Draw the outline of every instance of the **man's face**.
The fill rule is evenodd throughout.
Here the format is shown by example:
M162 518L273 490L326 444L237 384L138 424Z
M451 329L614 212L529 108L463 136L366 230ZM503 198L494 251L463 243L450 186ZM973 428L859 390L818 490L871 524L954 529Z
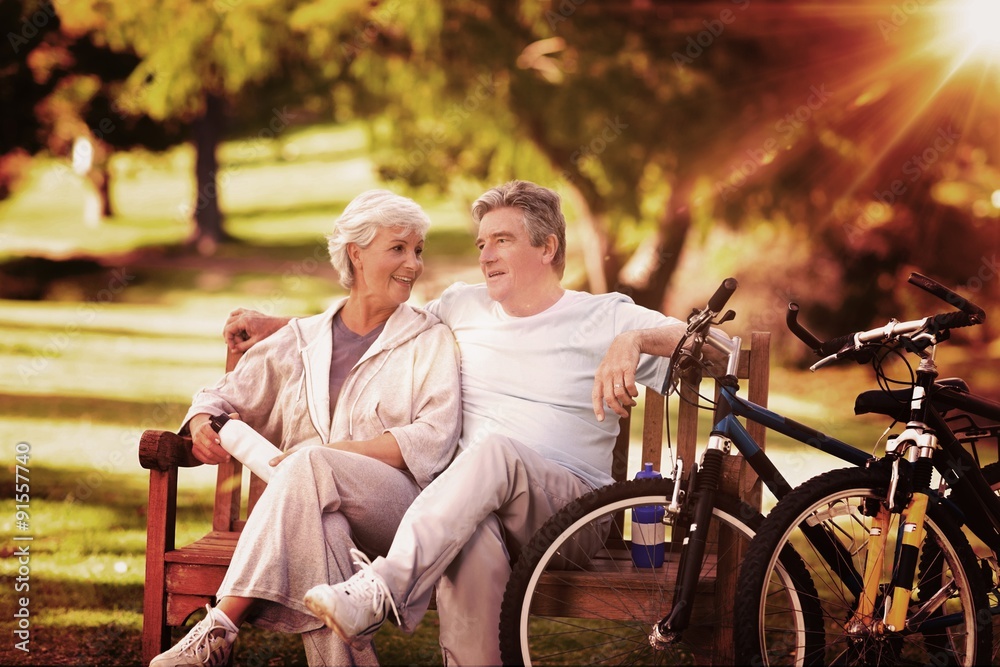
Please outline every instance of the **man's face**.
M547 244L540 247L532 246L519 209L503 208L491 211L483 216L480 222L476 244L480 251L480 266L485 278L490 298L502 305L508 313L515 314L522 307L536 302L542 287L548 287L554 274L551 262L551 251Z

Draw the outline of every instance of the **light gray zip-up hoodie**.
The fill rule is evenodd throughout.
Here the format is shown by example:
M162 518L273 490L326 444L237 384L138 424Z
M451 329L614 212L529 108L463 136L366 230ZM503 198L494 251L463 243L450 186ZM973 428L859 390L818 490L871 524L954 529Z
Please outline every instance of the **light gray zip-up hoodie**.
M346 301L346 297L320 315L295 320L248 350L232 372L225 375L215 386L196 393L183 426L196 414L239 413L240 418L284 451L299 444L321 444L345 440L368 440L389 431L397 441L410 473L421 489L446 467L453 457L461 429L461 400L458 349L450 330L433 315L402 303L390 317L380 335L348 374L331 415L329 378L332 355L332 319Z

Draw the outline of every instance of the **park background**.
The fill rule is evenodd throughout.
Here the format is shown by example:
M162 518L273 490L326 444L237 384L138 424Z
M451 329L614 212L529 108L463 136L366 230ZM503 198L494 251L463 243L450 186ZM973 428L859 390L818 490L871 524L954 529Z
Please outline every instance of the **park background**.
M137 464L138 435L146 428L176 429L194 391L218 378L225 360L220 328L237 305L277 314L313 314L341 292L326 259L323 235L349 200L366 188L385 187L417 198L434 220L414 303L421 303L455 280L479 280L468 206L485 188L517 176L549 185L563 194L570 228L566 287L628 293L640 303L683 317L729 275L739 279L730 333L774 332L770 407L871 449L884 425L852 417L853 395L874 383L870 368L841 366L810 374L808 352L783 329L787 302L799 301L807 324L824 337L929 313L943 306L905 283L910 270L925 272L996 313L1000 211L1000 19L992 2L562 0L384 2L263 0L0 0L0 433L2 465L0 664L137 664L144 566L146 473ZM996 323L956 333L940 358L945 375L963 375L984 394L998 396ZM206 532L215 470L206 467L181 474L179 545ZM303 660L300 640L247 629L237 647L237 665L287 664ZM378 646L386 664L439 664L433 614L414 638L383 631ZM15 649L16 536L30 535L30 654ZM793 482L838 464L774 440L768 444ZM30 447L30 517L27 529L17 526L13 490L20 442Z

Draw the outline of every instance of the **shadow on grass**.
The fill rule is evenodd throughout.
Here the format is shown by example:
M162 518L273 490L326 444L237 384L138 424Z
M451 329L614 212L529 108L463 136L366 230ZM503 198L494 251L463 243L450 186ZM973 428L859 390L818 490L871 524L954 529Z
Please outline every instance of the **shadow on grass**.
M189 403L176 401L127 400L94 396L40 395L28 395L4 393L0 392L0 415L15 415L19 418L32 419L87 419L95 423L119 425L123 423L123 415L150 415L165 423L178 424L186 413Z
M98 472L101 479L99 484L93 484L85 498L80 495L75 496L75 501L91 505L102 505L112 507L133 506L146 503L148 490L148 478L136 459L127 461L128 466L134 464L133 472L121 473L102 471L95 469L60 468L36 464L31 467L31 500L44 499L54 501L63 501L80 481L97 478L90 473Z
M121 583L113 581L114 575L106 566L93 581L88 569L76 570L77 561L85 552L108 561L107 554L118 553L127 560L145 555L142 535L145 529L146 480L143 475L109 474L91 488L88 497L75 503L64 500L85 476L86 471L38 466L32 468L32 497L45 512L67 523L63 528L32 543L32 563L46 566L33 571L30 584L31 633L28 654L16 649L12 640L0 648L0 664L21 665L141 665L141 618L144 588L140 573L123 574ZM390 626L379 632L376 645L382 664L441 665L436 614L430 612L412 636ZM306 665L300 636L268 632L248 625L243 627L233 660L233 665ZM211 494L185 498L178 512L179 525L200 521L211 516ZM60 574L63 570L46 562L54 557L66 559L67 568L84 574ZM13 638L14 625L7 619L1 620L0 633ZM172 642L180 641L187 629L174 629ZM91 525L94 511L101 517L101 525Z
M135 460L135 473L112 473L94 469L66 469L35 465L31 469L31 497L36 525L44 530L46 523L60 527L52 533L38 536L32 552L57 552L70 548L81 554L96 553L89 542L107 542L101 552L125 555L144 556L144 548L130 549L125 543L113 548L114 535L127 531L137 531L144 536L147 522L148 478ZM179 527L210 523L214 499L212 489L196 491L186 489L178 493L177 523ZM101 525L91 525L95 516L101 521Z
M346 198L320 202L303 202L281 207L264 207L235 209L226 213L227 222L271 220L278 225L289 217L312 215L329 216L332 225L333 220L344 210L351 200Z
M4 645L0 651L0 661L5 665L141 665L141 632L131 625L108 623L99 625L32 626L28 653L14 649L12 643ZM297 666L307 664L300 636L267 631L245 625L241 630L232 658L232 667ZM382 665L441 665L441 655L437 643L437 618L431 612L414 635L408 636L393 627L383 628L376 637L375 646ZM179 641L186 631L174 630L173 642ZM0 625L5 636L11 636L8 622Z
M132 627L115 624L105 624L94 626L52 626L32 625L26 652L15 649L14 644L22 640L18 639L7 641L0 651L0 661L6 665L137 665L141 664L139 633ZM7 637L12 637L5 624L0 626L0 631Z

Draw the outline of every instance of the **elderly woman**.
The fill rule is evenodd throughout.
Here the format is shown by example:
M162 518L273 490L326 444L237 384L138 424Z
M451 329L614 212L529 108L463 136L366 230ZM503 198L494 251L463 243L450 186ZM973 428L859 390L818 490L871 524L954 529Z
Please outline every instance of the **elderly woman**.
M452 459L460 430L460 386L457 351L451 332L433 316L405 304L423 267L421 254L430 219L416 203L388 191L366 191L348 204L328 241L331 260L349 294L320 315L294 321L246 353L236 368L212 388L197 393L184 423L192 435L194 456L206 463L219 463L227 457L209 423L210 416L233 412L284 451L269 484L245 526L213 609L176 646L151 661L154 666L226 664L242 622L278 631L302 633L309 665L378 664L373 649L352 650L302 604L304 593L319 581L345 581L353 572L353 549L370 556L386 554L403 513L421 491Z

